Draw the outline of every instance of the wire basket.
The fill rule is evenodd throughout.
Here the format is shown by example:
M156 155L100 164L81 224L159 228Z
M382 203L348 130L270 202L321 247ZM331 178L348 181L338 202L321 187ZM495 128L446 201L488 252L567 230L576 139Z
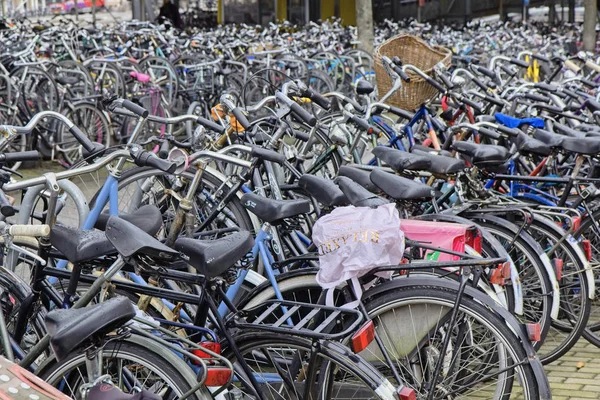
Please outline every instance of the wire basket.
M430 46L418 37L406 34L402 34L388 40L380 45L375 51L374 55L376 79L379 96L383 96L393 87L393 81L387 73L382 61L383 56L391 57L398 56L403 63L413 65L431 76L434 66L441 62L447 67L450 67L452 52L440 46ZM432 98L437 94L437 90L430 85L421 77L407 70L411 82L403 82L402 87L386 100L388 104L407 110L413 110Z

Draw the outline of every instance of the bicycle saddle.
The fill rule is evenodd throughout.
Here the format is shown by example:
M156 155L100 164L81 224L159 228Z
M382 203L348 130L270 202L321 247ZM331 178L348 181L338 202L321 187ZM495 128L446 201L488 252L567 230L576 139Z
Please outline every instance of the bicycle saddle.
M148 390L142 390L141 392L125 393L114 386L106 383L101 383L91 388L87 394L87 400L161 400L162 397Z
M299 179L298 183L299 187L306 191L310 195L316 199L320 203L328 207L349 205L348 200L338 186L333 183L333 181L312 175L305 174Z
M128 214L119 214L119 217L131 223L151 235L155 235L159 231L163 224L162 215L159 209L153 205L145 205ZM109 213L101 213L98 217L97 221L94 227L100 230L105 230L107 222L110 217Z
M338 171L338 176L342 176L350 179L367 190L371 192L376 193L380 192L379 188L372 183L370 179L370 171L363 170L358 168L346 166L341 166Z
M75 349L92 337L105 335L121 327L135 316L136 312L130 300L125 297L116 297L107 301L87 307L78 309L59 309L49 312L45 319L47 330L51 338L50 343L56 357L59 361L67 356Z
M426 170L433 173L442 175L451 174L464 170L467 167L464 161L449 157L436 155L416 149L413 149L413 154L422 155L430 159L431 161L431 166Z
M56 82L57 82L62 85L73 85L79 82L81 80L76 77L70 76L66 76L62 75L55 78Z
M556 130L560 133L570 137L577 138L582 138L586 137L586 134L577 130L571 128L563 124L556 122L553 125Z
M493 145L480 144L469 142L459 142L454 143L452 146L457 152L467 156L472 164L480 166L504 164L510 156L509 152L505 147Z
M102 231L85 231L63 225L57 224L51 229L50 240L51 244L69 261L74 264L78 264L82 262L91 260L106 255L115 253L115 249Z
M539 140L530 137L524 133L520 132L513 140L514 144L516 145L519 152L533 154L542 156L546 156L550 155L551 151L550 147L545 144Z
M590 137L575 138L557 134L543 130L537 129L534 134L535 138L540 140L548 145L552 147L559 147L565 150L579 154L586 155L595 155L600 153L600 138Z
M198 273L209 278L217 277L227 270L244 257L251 250L254 245L254 240L250 232L245 231L241 232L236 232L219 239L213 240L199 240L191 238L178 238L172 247L189 257L188 263L196 269Z
M242 196L241 200L244 207L253 213L262 220L271 223L302 214L310 212L310 206L311 204L309 200L276 200L268 198L252 193L247 193Z
M426 157L382 146L377 146L372 152L375 156L388 165L395 171L400 173L404 170L419 170L428 169L431 165L431 160Z
M52 245L66 257L71 263L76 264L103 256L116 253L116 250L103 231L85 231L75 228L57 224L51 229L50 241ZM150 235L156 234L162 225L162 216L159 209L152 205L147 205L141 207L130 214L121 216L121 218L131 223ZM104 214L100 214L95 228L105 230L110 215Z
M428 185L406 178L393 174L388 173L380 169L375 169L370 173L370 178L372 182L388 195L396 200L414 200L434 197L434 190Z
M108 239L112 244L120 255L124 257L130 257L136 255L145 255L150 257L155 261L164 263L171 262L179 257L179 253L165 245L139 228L127 221L116 216L111 216L107 222L105 234Z
M374 208L389 203L388 201L372 193L348 177L342 176L338 176L335 180L335 182L340 188L351 204L357 207L372 207Z

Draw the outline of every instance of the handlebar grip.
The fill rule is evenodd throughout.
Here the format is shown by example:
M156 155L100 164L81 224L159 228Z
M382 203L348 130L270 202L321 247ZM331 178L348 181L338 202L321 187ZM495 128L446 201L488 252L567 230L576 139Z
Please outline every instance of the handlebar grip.
M507 136L514 137L518 136L521 132L521 131L515 128L510 128L502 125L498 125L497 130L507 135Z
M149 114L148 110L147 110L141 106L134 103L128 100L123 100L122 105L122 107L130 111L143 118L147 118Z
M562 92L565 94L569 97L575 99L579 98L579 95L573 91L572 91L568 89L564 89L563 87Z
M426 80L431 86L432 86L438 90L439 92L444 93L446 92L446 89L438 82L434 79L430 77Z
M551 101L547 96L540 95L535 93L527 93L523 96L526 98L537 102L548 103L552 102Z
M15 216L16 212L13 206L8 199L5 194L1 189L0 191L0 212L3 216L8 217Z
M201 125L210 130L221 134L225 133L225 129L226 128L221 125L209 120L202 117L197 117L199 118L195 121L200 125Z
M494 97L485 95L484 100L497 106L502 107L504 106L504 103L500 100Z
M482 112L482 108L481 105L471 100L466 98L461 98L462 102L470 106L480 113Z
M414 117L414 114L410 112L400 108L394 106L390 106L388 111L393 114L397 116L405 119L410 120Z
M247 130L251 125L246 116L243 112L239 107L237 107L231 110L231 111L234 116L239 124L245 129L243 130Z
M532 54L532 56L533 58L543 62L550 63L551 63L551 60L548 58L539 54Z
M507 74L510 76L512 76L516 75L516 70L505 65L500 65L500 69L501 69Z
M398 65L396 66L401 67L403 64L401 60L398 56L393 56L392 59L393 64Z
M369 133L373 132L372 131L372 128L368 121L353 115L349 117L348 121L354 124L361 129Z
M594 62L590 60L588 60L585 62L585 66L595 71L596 72L600 72L600 65L599 65Z
M317 119L307 111L304 109L298 104L292 101L289 105L292 111L295 115L301 119L310 126L313 127L317 124Z
M284 164L286 160L285 156L273 150L263 148L259 146L253 145L252 148L251 155L260 159L269 161L274 162L278 164Z
M154 168L162 171L168 173L172 173L176 171L177 165L176 163L158 158L155 154L148 151L142 151L135 159L136 165L141 166L146 166Z
M38 151L33 150L31 151L4 153L0 154L0 163L5 162L33 161L37 161L39 159L39 155Z
M580 81L585 85L591 88L597 88L600 84L594 81L586 79L581 79Z
M575 73L579 73L579 72L581 69L576 63L571 60L565 60L563 64L564 66L565 67Z
M552 93L554 93L558 91L558 87L556 85L544 83L542 82L540 83L535 83L534 86L535 88L546 91Z
M159 158L164 159L166 159L168 156L170 148L170 143L168 140L164 140L161 144L160 146L157 154Z
M41 225L13 225L9 227L9 234L12 236L43 237L49 236L51 229L49 225L43 224Z
M439 74L439 77L443 84L449 89L451 89L455 87L455 85L447 76L443 74Z
M493 139L500 139L501 137L501 135L499 133L487 128L481 127L479 129L478 127L478 132L483 135Z
M527 68L529 67L529 63L525 62L525 61L514 58L513 57L510 61L510 63L523 68Z
M77 126L73 125L69 130L69 131L84 148L86 151L90 153L94 151L96 147L86 134L81 131Z
M483 81L478 78L473 78L472 81L475 84L481 89L485 91L487 91L489 87L488 85L483 82Z
M496 73L493 71L487 68L480 66L473 66L473 70L474 69L480 73L487 76L492 79L496 79Z
M308 97L309 98L320 107L328 111L331 107L331 102L326 98L319 93L315 91L311 88L308 88L303 95L304 97Z
M411 79L410 76L408 76L402 68L398 66L392 66L393 70L399 75L402 80L408 83Z

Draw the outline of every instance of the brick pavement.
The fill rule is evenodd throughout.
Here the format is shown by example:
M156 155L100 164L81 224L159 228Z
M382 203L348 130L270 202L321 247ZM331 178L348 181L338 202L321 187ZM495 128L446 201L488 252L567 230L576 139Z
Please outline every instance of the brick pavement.
M580 341L573 347L569 353L553 363L546 366L554 400L600 399L600 348L589 343L584 339L580 339Z

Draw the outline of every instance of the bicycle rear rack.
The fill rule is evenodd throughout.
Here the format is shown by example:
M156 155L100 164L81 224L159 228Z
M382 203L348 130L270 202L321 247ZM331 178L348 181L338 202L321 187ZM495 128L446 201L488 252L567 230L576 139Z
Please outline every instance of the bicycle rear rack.
M270 300L256 307L236 312L227 323L241 329L251 329L279 333L288 334L316 339L333 340L339 340L350 335L357 330L363 320L363 314L357 310L304 303L287 301Z

